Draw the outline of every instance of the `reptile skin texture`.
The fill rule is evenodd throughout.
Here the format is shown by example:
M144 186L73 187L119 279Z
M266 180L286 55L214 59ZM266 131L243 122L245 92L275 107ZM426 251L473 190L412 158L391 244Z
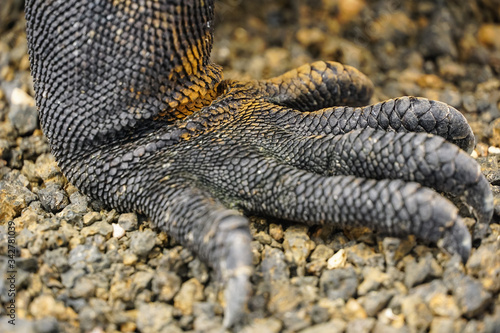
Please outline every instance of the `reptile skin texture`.
M225 285L226 304L224 325L229 327L242 320L253 270L248 219L243 214L254 214L301 222L311 225L362 226L372 228L384 235L414 235L423 242L431 242L466 261L471 251L471 236L455 206L439 192L461 199L472 211L479 223L489 223L493 210L493 200L490 188L478 165L468 154L474 147L474 136L463 115L445 103L407 96L367 106L373 90L371 82L356 69L333 62L315 62L269 80L244 82L222 80L222 68L210 62L214 0L26 0L26 14L31 68L42 127L60 167L69 180L88 196L121 211L135 211L148 216L157 228L164 230L210 265Z

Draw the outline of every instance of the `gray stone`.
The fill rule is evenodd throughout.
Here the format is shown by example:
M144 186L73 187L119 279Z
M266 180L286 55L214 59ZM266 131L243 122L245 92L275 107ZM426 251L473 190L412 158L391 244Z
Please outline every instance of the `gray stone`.
M310 311L310 315L312 322L316 324L326 322L329 318L330 316L328 312L328 309L317 304L313 305Z
M92 278L93 277L86 276L82 276L75 282L73 288L69 289L70 295L71 297L76 298L80 298L87 299L93 296L94 296L96 287Z
M89 226L93 224L94 222L99 221L102 219L101 213L92 211L88 213L83 216L83 225L85 226Z
M45 188L38 190L38 196L43 207L47 210L54 213L58 212L65 208L69 203L69 199L66 193L59 184L50 184Z
M347 268L340 268L328 271L324 271L320 279L320 290L321 294L327 297L332 300L340 298L346 301L348 299L354 295L358 286L358 280L357 275L355 271L351 266Z
M36 158L35 167L35 171L41 178L44 184L47 185L50 183L54 183L58 184L63 187L66 183L66 179L63 175L55 160L54 156L50 154L42 154Z
M47 318L43 318L34 322L34 331L38 333L56 333L60 331L59 325L55 317L47 317Z
M329 259L334 253L333 249L332 249L327 246L323 244L318 244L310 256L310 260L314 261L315 260L320 260L325 261Z
M30 183L38 185L42 180L38 173L37 174L36 168L34 162L33 162L29 160L25 160L22 168L21 173L26 176ZM1 150L1 141L3 140L0 140L0 152ZM0 157L1 159L1 154Z
M137 327L141 332L146 333L168 333L172 331L169 329L169 325L172 321L173 317L173 307L169 304L153 302L155 303L143 303L138 306L138 313L143 315L138 315L137 320Z
M457 332L455 325L455 320L448 318L443 318L437 317L432 320L432 321L429 332L432 333L452 333Z
M388 280L388 276L377 268L373 267L366 267L363 270L363 281L359 285L357 291L358 295L362 296L373 290L378 289L380 285Z
M193 305L193 312L194 318L193 327L195 331L200 332L222 332L222 322L220 318L215 316L215 307L213 303L200 302Z
M0 198L2 201L2 215L5 221L11 220L18 216L24 208L26 208L32 201L37 200L37 196L28 189L29 183L28 179L17 171L12 171L3 178L5 179L0 181Z
M473 252L467 263L467 268L469 274L479 278L484 288L493 293L500 291L500 242L496 241L485 245L483 240L483 245Z
M31 320L22 319L16 318L15 325L16 326L12 325L7 321L11 319L3 314L1 317L0 315L0 332L5 333L20 333L18 332L27 333L37 333L37 332L35 328L35 322Z
M72 268L61 274L61 281L65 288L69 289L73 288L77 280L81 277L87 275L87 272L83 269L85 268Z
M419 258L418 262L413 258L409 259L405 261L405 285L409 288L421 283L429 277L433 275L432 260L432 255L429 253L423 257Z
M467 317L473 317L482 313L485 308L489 305L492 300L492 295L484 289L480 282L466 275L454 281L454 287L452 291L456 299L458 305L463 315Z
M266 246L263 252L262 257L263 257L261 267L262 272L266 281L288 281L290 273L288 266L285 261L285 257L283 251L272 247Z
M153 278L154 274L152 271L139 271L132 275L132 283L131 287L133 291L133 294L136 295L144 290L144 289L149 288L151 282Z
M180 289L181 283L180 277L173 272L171 272L165 269L160 269L155 272L152 282L152 291L158 295L158 301L170 302Z
M93 298L89 301L89 305L85 306L78 314L78 315L82 330L88 332L95 328L97 326L104 326L107 322L107 318L109 318L111 313L111 309L104 300Z
M68 263L68 249L66 248L57 248L59 249L45 251L44 255L43 256L44 262L51 267L55 267L58 271L62 273L68 270L70 267Z
M315 246L315 244L309 237L307 233L308 228L304 225L293 225L286 229L284 233L283 249L285 250L285 257L288 262L293 263L299 266L303 266L306 260ZM269 237L270 242L272 237Z
M373 329L372 333L408 333L412 332L406 326L402 327L396 327L392 326L389 324L381 322L382 321L377 321L374 328Z
M432 280L432 281L428 283L422 284L412 289L412 293L417 295L421 297L426 303L430 303L431 298L438 294L446 294L448 293L448 289L442 280Z
M156 237L156 233L149 229L145 229L144 231L138 231L134 232L131 236L130 247L131 251L138 256L147 256L152 249L154 248L155 244Z
M491 315L486 315L486 317L484 321L484 332L493 333L499 333L500 331L500 310L497 303L497 305L495 309L495 312Z
M45 136L41 135L41 133L36 133L38 134L26 137L23 137L19 145L19 148L22 154L25 164L29 160L35 160L39 155L44 154L50 153L50 149L47 140ZM35 166L32 167L36 170Z
M260 231L255 234L253 238L257 241L264 245L271 245L273 240L271 236L267 233L263 231Z
M138 221L137 214L133 213L123 213L125 214L121 214L118 218L118 223L125 231L129 231L136 230L138 227Z
M365 318L363 319L356 319L351 321L347 324L346 333L370 333L375 325L376 321L374 318Z
M326 323L315 325L311 327L301 330L300 333L340 333L344 332L346 326L345 322L339 319L334 319L331 321Z
M204 288L199 281L193 278L183 282L179 291L174 298L174 307L179 310L180 310L183 315L191 315L193 310L194 303L203 300L203 290Z
M87 237L95 235L100 235L104 237L106 239L110 238L113 232L113 228L110 224L105 221L99 221L89 226L82 228L81 233L82 237Z
M69 254L68 263L73 269L77 267L80 268L87 268L91 267L94 272L100 271L110 266L110 262L108 257L101 253L97 247L93 245L89 245L79 245L72 249Z
M28 105L14 104L10 106L9 119L18 132L20 136L26 135L34 131L38 126L38 115L37 108L34 104L32 105Z
M368 316L374 316L381 310L386 307L391 300L395 293L392 289L391 291L385 290L381 290L379 291L373 291L369 292L364 296L359 298L358 300L365 310Z
M24 271L33 273L37 271L38 269L38 262L37 258L31 257L27 258L17 258L16 261L16 267L19 269L24 270Z
M353 264L358 267L369 266L374 267L384 268L384 257L381 253L376 253L373 248L369 247L364 243L356 243L355 245L345 248L347 255L347 260Z
M309 318L306 318L303 313L298 312L290 310L286 310L283 308L284 311L279 311L281 312L280 317L283 317L284 332L297 332L307 328L311 328L311 324ZM337 331L332 331L335 332Z
M76 192L71 194L69 198L70 200L70 204L66 206L63 210L56 214L56 216L63 218L67 221L73 224L80 226L83 224L83 216L87 213L89 209L88 204L88 198L80 193Z

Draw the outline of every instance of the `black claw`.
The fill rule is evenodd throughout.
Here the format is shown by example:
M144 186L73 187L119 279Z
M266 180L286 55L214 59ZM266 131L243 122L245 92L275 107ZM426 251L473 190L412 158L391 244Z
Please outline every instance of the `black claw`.
M452 226L444 231L441 239L437 243L438 246L447 252L451 254L459 254L463 263L465 264L469 258L472 246L472 242L470 233L460 217L457 217Z
M448 135L448 141L452 142L470 155L475 147L475 137L470 126L468 125L467 121L463 115L458 111L450 106L440 102L438 103L449 109L449 123L450 123Z
M493 197L489 183L482 173L479 165L469 156L462 152L459 153L455 159L456 173L456 179L458 186L462 186L462 193L451 193L458 196L464 201L474 215L479 223L489 223L492 217L494 208L493 201Z
M493 195L491 191L490 184L486 179L481 173L478 182L466 190L464 194L464 200L471 209L478 222L483 224L487 224L491 221L493 214L494 210Z

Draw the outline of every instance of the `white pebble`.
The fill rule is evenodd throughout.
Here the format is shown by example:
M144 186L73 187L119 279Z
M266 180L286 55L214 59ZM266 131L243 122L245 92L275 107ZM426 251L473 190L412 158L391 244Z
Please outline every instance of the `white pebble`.
M113 237L117 238L119 239L125 235L125 231L118 223L114 223L112 224L113 230Z
M330 258L328 259L327 264L327 269L332 269L345 267L346 263L346 251L343 249L341 249Z
M500 154L500 148L492 146L491 146L489 147L488 148L488 153L491 154Z
M21 105L35 106L35 102L34 99L21 89L19 88L14 88L11 94L11 102L12 104Z

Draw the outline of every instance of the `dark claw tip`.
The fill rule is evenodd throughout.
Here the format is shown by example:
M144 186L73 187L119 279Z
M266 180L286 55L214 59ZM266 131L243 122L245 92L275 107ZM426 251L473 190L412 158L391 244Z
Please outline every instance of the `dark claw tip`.
M474 215L479 223L488 224L491 220L493 215L494 209L494 203L493 196L490 185L486 178L480 173L480 170L478 170L479 176L476 184L467 189L464 194L467 205L471 208Z
M472 241L471 236L467 228L463 222L459 217L452 227L444 231L443 236L437 243L438 247L442 248L442 249L451 254L459 254L463 263L465 264L469 258L472 246Z

